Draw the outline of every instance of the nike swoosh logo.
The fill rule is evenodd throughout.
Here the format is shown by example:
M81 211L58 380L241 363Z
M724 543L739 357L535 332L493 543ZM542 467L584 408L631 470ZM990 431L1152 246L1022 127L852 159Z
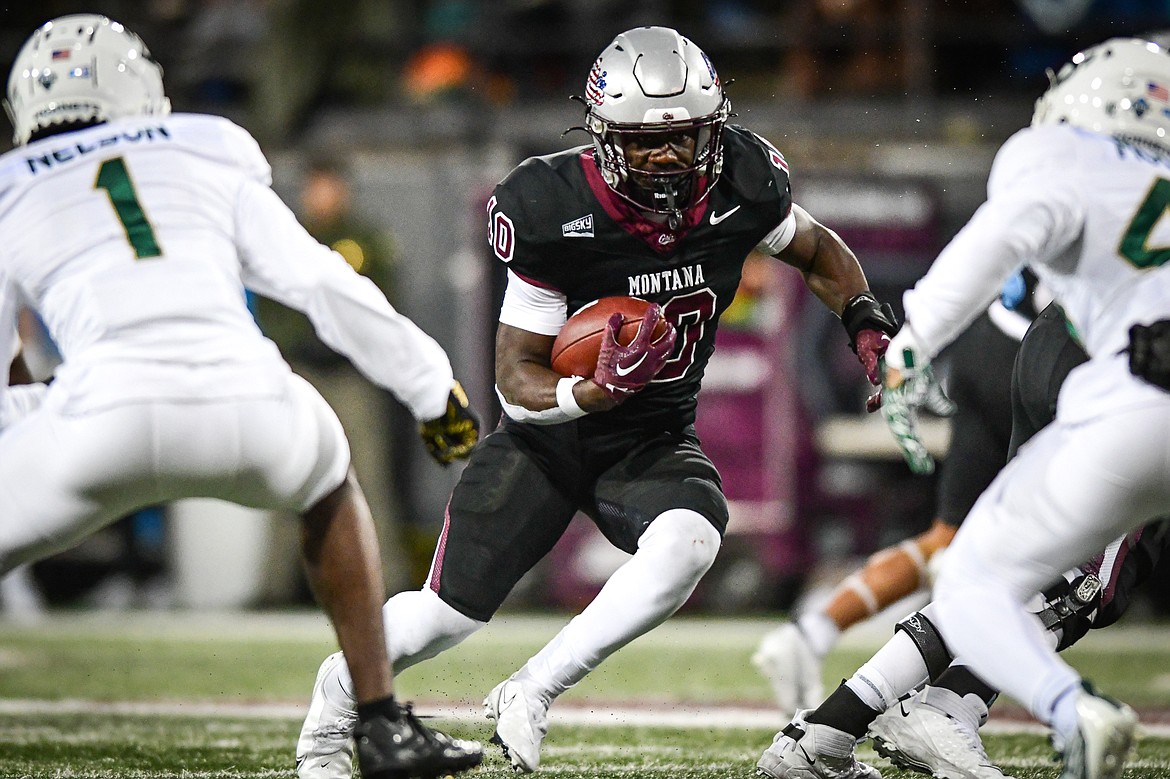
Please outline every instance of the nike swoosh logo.
M619 365L615 366L615 373L620 377L626 376L638 367L645 359L647 355L643 353L636 362L628 367L623 369L623 366Z
M717 225L726 219L740 209L741 205L737 205L721 215L711 214L710 219L710 225Z

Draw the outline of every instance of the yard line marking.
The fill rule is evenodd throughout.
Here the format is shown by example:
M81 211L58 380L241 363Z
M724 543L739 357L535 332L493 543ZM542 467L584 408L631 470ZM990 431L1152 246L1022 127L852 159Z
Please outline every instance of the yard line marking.
M549 711L550 721L555 724L586 726L636 726L709 729L716 723L723 728L778 730L788 723L774 709L730 706L609 706L597 703L565 701ZM121 702L98 702L74 699L54 700L32 699L0 699L0 715L89 713L134 716L173 716L303 720L307 710L303 705L275 703L216 703L203 701ZM441 704L416 701L415 711L423 717L485 724L481 706L470 703ZM993 714L982 731L994 734L1047 734L1047 729L1037 721ZM1142 722L1140 726L1145 734L1160 738L1170 738L1170 722ZM1164 713L1150 716L1166 719Z

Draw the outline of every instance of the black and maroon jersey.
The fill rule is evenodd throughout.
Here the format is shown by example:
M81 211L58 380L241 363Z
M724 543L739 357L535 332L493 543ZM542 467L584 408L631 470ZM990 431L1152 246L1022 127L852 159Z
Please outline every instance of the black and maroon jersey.
M792 206L787 162L768 142L744 128L729 125L724 132L722 174L707 198L686 213L678 230L646 218L646 214L615 195L604 182L590 147L579 147L543 157L530 158L513 170L497 187L489 203L489 238L494 254L525 281L565 294L570 315L587 303L604 296L629 295L656 302L679 331L674 353L653 383L610 412L590 415L591 422L658 428L679 428L693 422L701 378L713 350L718 319L736 294L744 261L751 250L787 217Z

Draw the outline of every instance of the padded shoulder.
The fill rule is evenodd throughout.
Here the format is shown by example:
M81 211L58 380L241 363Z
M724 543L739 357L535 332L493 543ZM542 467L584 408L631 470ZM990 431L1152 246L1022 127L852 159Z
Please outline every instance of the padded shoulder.
M489 204L489 237L494 255L514 271L539 283L545 277L544 256L559 256L557 252L543 252L542 248L562 241L567 231L579 222L584 230L591 230L597 203L590 192L582 170L581 154L588 147L578 147L551 155L529 158L516 167L496 188Z
M578 147L553 154L529 158L516 167L496 188L495 196L502 210L523 226L522 232L528 237L537 239L546 233L554 237L560 237L560 226L565 215L575 213L585 206L593 207L592 198L586 199L588 193L581 167L581 153L588 147Z
M1085 131L1065 125L1044 125L1037 127L1028 127L1016 132L1003 144L995 156L988 182L988 193L1018 187L1021 179L1039 177L1045 180L1062 180L1075 171L1084 148L1082 142ZM1104 144L1112 144L1112 140L1105 136L1098 136Z
M785 158L770 142L752 131L737 125L730 125L724 131L724 164L722 177L730 182L740 199L749 202L764 202L778 198L790 198L789 166Z
M248 131L224 117L202 114L174 114L166 120L165 124L174 134L176 142L187 150L233 167L248 176L267 186L271 184L271 168L258 143Z

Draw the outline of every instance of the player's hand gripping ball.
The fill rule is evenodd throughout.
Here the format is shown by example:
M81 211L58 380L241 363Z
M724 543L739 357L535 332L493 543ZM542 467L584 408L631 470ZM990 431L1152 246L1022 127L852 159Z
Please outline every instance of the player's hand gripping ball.
M551 368L562 376L592 377L595 373L604 335L611 315L621 313L622 321L617 337L618 345L629 345L639 330L640 325L650 308L655 305L638 297L614 296L599 299L585 305L568 319L555 339L551 354ZM660 318L655 326L651 341L655 341L664 336L671 327L665 320Z
M551 361L554 368L564 375L587 377L617 404L643 389L663 368L673 352L677 336L674 326L665 321L663 311L659 305L628 297L602 298L585 307L568 320L554 344Z

